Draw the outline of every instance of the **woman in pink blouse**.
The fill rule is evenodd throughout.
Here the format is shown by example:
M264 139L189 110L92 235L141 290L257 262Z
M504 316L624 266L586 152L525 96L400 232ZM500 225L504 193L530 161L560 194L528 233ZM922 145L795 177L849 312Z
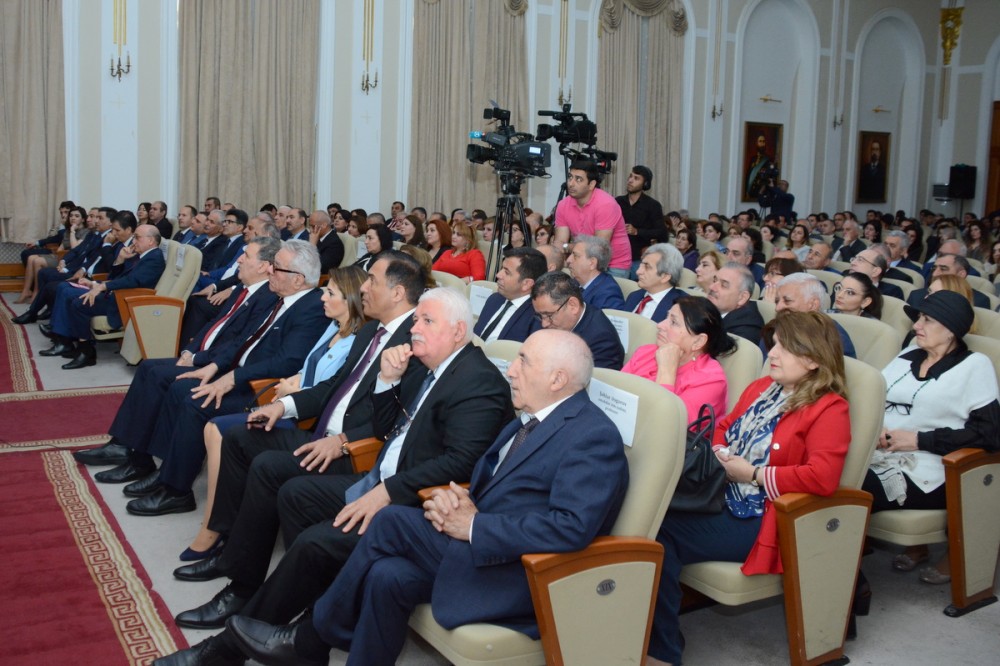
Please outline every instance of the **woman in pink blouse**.
M476 280L482 280L486 279L485 259L476 245L475 232L463 220L452 225L452 248L443 252L433 265L434 270L450 273L470 283Z
M718 419L726 413L727 399L727 381L721 365L716 358L734 352L736 344L724 331L720 312L707 298L689 296L677 299L664 320L657 324L658 334L656 344L639 347L623 368L623 372L637 375L659 383L682 399L688 410L689 422L694 420L703 404L711 404Z

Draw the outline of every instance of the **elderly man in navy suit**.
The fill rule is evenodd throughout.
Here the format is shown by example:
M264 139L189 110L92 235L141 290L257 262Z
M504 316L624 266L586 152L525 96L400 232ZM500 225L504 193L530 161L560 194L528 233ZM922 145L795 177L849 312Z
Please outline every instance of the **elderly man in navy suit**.
M580 287L574 279L562 272L550 272L538 278L532 291L532 303L537 317L533 331L543 327L575 332L586 342L591 351L595 366L620 370L624 362L624 350L616 330L602 310L584 303Z
M607 308L623 310L625 306L622 290L612 275L607 272L611 256L610 244L602 238L586 235L576 237L571 247L571 251L566 260L566 265L583 290L583 299L586 304L601 309Z
M678 249L669 243L659 243L648 247L643 253L637 269L638 282L640 289L630 294L625 305L625 310L641 315L657 323L665 319L675 300L686 293L678 287L683 267L684 259Z
M619 512L628 483L628 471L621 436L609 418L589 400L585 391L593 364L587 346L574 334L548 329L531 335L508 370L515 405L524 413L504 429L476 465L468 491L453 482L448 489L437 489L423 507L388 507L374 518L366 535L332 585L315 604L313 617L294 628L277 628L250 618L235 616L228 625L245 655L262 663L327 664L331 646L351 651L347 663L394 664L405 643L409 615L418 604L430 602L435 619L448 629L475 622L499 623L536 638L539 634L528 584L520 556L532 552L569 552L584 548L597 536L608 534Z
M40 352L43 356L69 355L73 360L63 365L62 369L76 369L96 365L96 350L89 320L95 316L106 316L111 326L120 328L122 323L113 291L121 289L155 287L165 268L165 258L159 247L161 236L154 225L140 225L135 233L132 245L120 250L109 280L103 283L81 278L77 283L63 282L57 293L50 327L43 327L43 333L49 334L54 343L52 347Z
M535 248L513 248L506 251L501 267L496 276L497 292L486 300L473 332L485 341L504 340L524 341L531 331L535 320L531 299L531 292L536 280L546 272L547 262L544 255Z

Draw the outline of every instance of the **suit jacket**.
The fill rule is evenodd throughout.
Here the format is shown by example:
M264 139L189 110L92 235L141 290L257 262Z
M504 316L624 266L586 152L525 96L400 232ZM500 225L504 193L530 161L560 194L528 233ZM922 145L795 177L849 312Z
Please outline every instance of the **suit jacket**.
M380 325L379 321L368 321L358 332L343 365L338 373L314 386L291 395L300 420L318 417L322 414L327 404L347 379L368 348ZM379 353L368 370L361 378L357 388L352 395L343 418L343 433L350 442L375 436L373 424L373 410L370 395L374 387L379 370ZM406 318L389 338L383 349L410 342L410 331L413 323L412 318ZM415 356L410 358L409 368L424 367Z
M911 276L895 267L889 267L885 274L885 278L903 281L913 284L913 280Z
M685 291L679 288L674 287L663 297L655 309L653 314L652 321L657 322L663 321L676 300L682 296L687 295ZM634 313L640 302L647 294L646 290L640 289L628 295L625 304L625 311Z
M345 249L342 241L335 230L331 230L327 236L318 243L317 247L320 257L322 274L327 274L331 269L339 267L344 257Z
M621 310L625 309L625 302L621 289L614 278L608 273L599 273L583 291L583 299L586 304L601 309L608 308Z
M760 264L756 263L751 263L748 267L752 274L756 283L757 283L762 289L764 285L763 281L764 275L764 269Z
M535 320L533 305L529 297L511 316L504 327L500 330L498 340L511 340L523 342L532 331ZM484 305L474 329L476 335L482 337L483 332L494 316L508 300L497 292L489 296Z
M723 321L724 330L731 335L737 335L751 341L755 344L759 344L761 337L761 329L764 323L755 302L751 299L743 306L732 311L724 316Z
M984 294L973 288L972 292L973 296L974 306L991 310L991 303L989 298ZM906 301L910 306L916 306L926 298L927 292L926 288L912 290Z
M591 306L587 306L583 315L572 331L584 339L592 353L595 367L601 367L620 370L624 363L624 350L616 330L606 315L601 310ZM532 327L532 332L541 328L540 322L535 318Z
M234 247L227 248L227 254L232 257L226 263L220 263L215 269L208 271L208 275L200 275L195 286L195 291L199 291L212 284L216 284L219 288L219 290L233 286L238 282L238 271L234 271L232 275L227 278L223 279L224 274L234 266L245 250L245 242L240 242L233 252L228 252ZM220 286L223 282L227 283L225 287Z
M269 315L278 299L277 295L266 284L257 289L221 328L209 349L200 352L203 341L217 321L227 314L239 297L241 290L235 290L223 304L217 316L205 324L185 348L194 354L194 365L199 367L207 365L226 354L232 354L250 337ZM226 350L229 345L236 345L232 350Z
M572 552L586 547L595 537L608 534L618 516L628 483L628 469L621 436L609 418L581 391L561 404L531 432L517 451L493 474L500 450L522 426L519 419L507 425L473 470L470 491L478 510L473 526L471 542L450 539L431 593L434 618L447 629L474 622L496 622L538 638L534 609L520 555L535 552Z
M320 290L314 288L298 300L279 318L275 320L250 353L244 365L233 370L237 386L245 386L248 381L254 379L292 376L302 367L304 359L319 337L326 329L329 323L323 311ZM226 373L240 359L236 356L243 342L238 345L233 344L219 350L215 361L219 368L219 375Z
M885 296L891 296L904 301L904 294L901 288L890 283L886 283L885 281L880 281L877 287L880 293Z
M420 504L417 493L422 488L469 479L476 462L491 444L499 431L514 415L509 382L479 348L468 342L434 383L411 421L399 456L396 474L385 480L384 484L393 504L416 506ZM426 368L404 374L402 382L390 390L371 394L375 435L383 439L390 434L402 413L403 405L409 405L416 395L426 375Z
M230 241L226 241L228 245L223 244L223 249L221 255L218 260L215 268L223 270L228 267L241 255L244 250L245 242L242 236L238 236Z
M104 283L108 293L121 289L136 288L155 288L157 283L165 268L165 257L161 248L154 248L144 256L136 257L136 262L118 272L117 276Z
M852 258L860 252L866 249L867 245L859 238L849 244L842 244L837 251L839 254L839 259L834 259L845 262L850 262Z
M217 267L219 261L226 248L227 239L221 234L213 238L205 238L206 244L199 248L202 252L202 256L201 271L209 271Z

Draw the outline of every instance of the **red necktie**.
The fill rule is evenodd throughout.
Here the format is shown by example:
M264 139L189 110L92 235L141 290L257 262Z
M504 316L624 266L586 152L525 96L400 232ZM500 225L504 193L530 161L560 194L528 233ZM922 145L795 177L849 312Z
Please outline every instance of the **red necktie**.
M633 312L637 314L641 314L646 305L654 299L648 295L641 299L637 307Z
M247 297L249 293L247 289L243 288L232 308L209 329L203 339L200 349L200 351L204 351L207 347L207 343L212 337L215 331L225 324L238 309Z

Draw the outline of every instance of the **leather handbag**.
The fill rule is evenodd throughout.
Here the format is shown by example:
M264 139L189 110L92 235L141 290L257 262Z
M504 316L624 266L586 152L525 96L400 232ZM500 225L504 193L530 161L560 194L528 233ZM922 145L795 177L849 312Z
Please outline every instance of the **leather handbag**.
M689 424L686 443L684 465L669 507L669 511L679 511L697 513L720 513L723 509L725 501L725 490L727 482L725 470L712 451L712 438L715 428L715 415L713 407L708 403L700 408L698 418Z

